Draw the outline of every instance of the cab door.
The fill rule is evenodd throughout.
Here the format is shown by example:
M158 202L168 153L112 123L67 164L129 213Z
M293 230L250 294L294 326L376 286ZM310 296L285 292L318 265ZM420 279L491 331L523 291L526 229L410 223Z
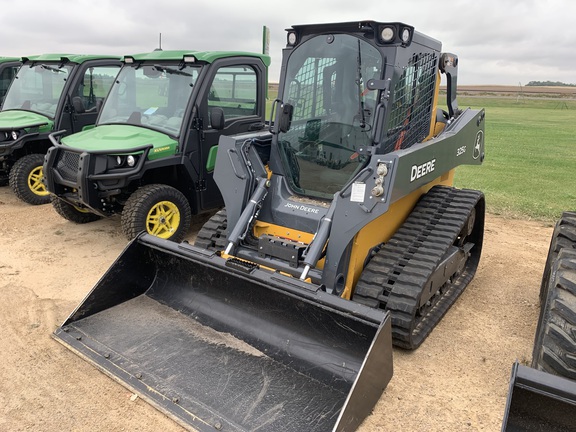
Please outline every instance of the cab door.
M201 102L199 106L200 132L199 160L200 186L200 209L209 209L221 205L222 200L216 184L213 178L214 166L219 138L223 135L233 135L250 131L256 131L264 127L265 119L266 68L258 58L246 58L227 59L214 64L211 75L204 85Z
M97 63L91 62L87 62L81 65L68 94L65 106L65 113L62 120L64 128L73 133L88 129L94 126L105 99L120 69L120 61L109 62L99 61ZM64 126L66 122L70 123L68 127Z

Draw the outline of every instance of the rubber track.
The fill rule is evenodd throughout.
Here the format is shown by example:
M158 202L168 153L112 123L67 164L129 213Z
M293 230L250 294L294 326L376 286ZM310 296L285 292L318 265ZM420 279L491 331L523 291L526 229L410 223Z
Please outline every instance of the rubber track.
M225 249L227 245L226 243L227 227L227 217L226 210L222 209L212 216L203 226L197 234L194 245L202 248L214 251L221 251Z
M547 265L549 265L546 286L546 295L541 306L541 311L537 328L533 352L532 367L576 381L576 226L574 222L575 213L565 212L556 227L551 244Z
M463 291L473 277L479 260L468 259L466 266L459 276L442 287L440 296L436 296L432 304L425 311L423 317L417 314L421 294L430 278L446 253L457 239L472 210L483 196L480 191L462 190L446 187L434 187L420 200L405 222L389 241L378 251L365 268L356 286L353 300L374 307L385 308L391 312L394 345L409 349L417 348L428 335ZM481 252L473 250L472 254Z
M557 258L559 251L564 248L572 249L576 249L576 212L571 212L565 211L556 224L551 240L542 279L539 298L540 300L540 305L543 306L546 300L549 286L550 271Z

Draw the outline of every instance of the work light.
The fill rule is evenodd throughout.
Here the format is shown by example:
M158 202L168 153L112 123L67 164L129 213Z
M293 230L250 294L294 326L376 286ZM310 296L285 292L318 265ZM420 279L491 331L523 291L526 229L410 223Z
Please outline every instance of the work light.
M391 27L384 27L381 31L381 37L384 42L389 42L393 40L395 35L394 29Z

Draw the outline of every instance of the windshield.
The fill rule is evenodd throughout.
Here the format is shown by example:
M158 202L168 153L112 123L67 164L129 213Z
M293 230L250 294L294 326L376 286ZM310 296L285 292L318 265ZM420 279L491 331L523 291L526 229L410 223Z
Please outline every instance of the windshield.
M293 191L299 194L323 198L332 198L333 194L341 189L363 165L366 157L358 155L357 150L371 144L371 132L378 91L371 91L366 88L366 82L373 78L381 78L382 58L378 50L363 40L350 35L323 35L314 38L296 48L289 59L283 97L285 102L294 106L292 125L288 132L279 134L279 142L288 181Z
M179 136L184 114L194 85L201 67L186 65L136 65L125 65L121 70L105 102L98 124L128 124L148 127L176 137Z
M30 66L25 65L20 69L8 91L3 106L3 110L15 109L19 109L36 112L49 117L54 118L58 104L68 77L74 65L69 65L61 66L57 63L47 64L49 63L39 64L38 63Z

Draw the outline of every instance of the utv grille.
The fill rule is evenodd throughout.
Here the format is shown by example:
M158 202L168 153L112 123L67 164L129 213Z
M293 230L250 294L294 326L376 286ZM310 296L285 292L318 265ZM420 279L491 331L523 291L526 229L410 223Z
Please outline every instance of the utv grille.
M400 79L396 84L393 91L388 124L388 134L384 148L385 153L410 147L414 144L423 141L428 135L430 130L433 100L435 92L437 65L438 60L436 53L426 53L422 54L414 54L403 73Z
M66 151L61 151L57 158L56 165L56 169L62 177L64 179L71 182L76 182L80 156L80 154L78 153Z

